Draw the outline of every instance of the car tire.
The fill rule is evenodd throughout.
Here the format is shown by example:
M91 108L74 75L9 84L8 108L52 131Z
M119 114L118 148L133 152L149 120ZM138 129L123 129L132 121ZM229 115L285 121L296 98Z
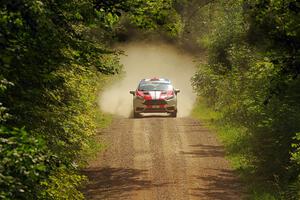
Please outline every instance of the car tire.
M171 113L171 117L176 118L177 116L177 111L175 111Z
M133 118L140 118L140 114L134 111L133 114Z

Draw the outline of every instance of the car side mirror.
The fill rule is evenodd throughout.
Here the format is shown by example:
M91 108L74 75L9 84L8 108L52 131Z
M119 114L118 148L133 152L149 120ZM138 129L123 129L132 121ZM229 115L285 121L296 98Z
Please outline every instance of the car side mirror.
M180 91L179 89L175 89L175 92L176 94L181 92Z
M130 91L129 93L133 95L135 95L135 91Z

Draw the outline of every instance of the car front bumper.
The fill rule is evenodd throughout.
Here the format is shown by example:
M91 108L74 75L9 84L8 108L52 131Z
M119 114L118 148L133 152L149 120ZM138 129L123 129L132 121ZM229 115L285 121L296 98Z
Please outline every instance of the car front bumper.
M177 112L177 99L175 98L167 100L160 100L162 99L156 100L145 100L137 98L136 97L133 101L133 104L134 112L139 113L170 113Z

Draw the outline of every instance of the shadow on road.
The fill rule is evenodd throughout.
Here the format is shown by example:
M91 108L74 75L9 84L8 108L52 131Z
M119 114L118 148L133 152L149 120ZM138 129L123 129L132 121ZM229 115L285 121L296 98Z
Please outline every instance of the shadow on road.
M210 169L211 170L215 170L216 173L214 175L200 176L195 177L200 181L204 181L208 183L205 187L199 188L194 188L192 194L194 196L199 197L199 199L203 198L207 198L217 200L231 200L240 199L242 198L238 195L241 194L241 183L237 181L236 176L230 170ZM226 188L226 190L223 189Z
M225 155L224 148L222 146L210 145L205 145L199 144L201 145L191 145L189 146L193 148L193 150L187 152L183 151L181 151L181 154L188 155L190 155L194 157L224 157Z
M134 194L133 192L141 190L148 190L154 187L160 187L165 184L153 184L152 181L140 179L147 174L147 170L142 170L127 168L113 168L108 167L104 168L91 168L87 169L81 172L89 178L89 182L88 183L83 191L85 195L86 199L125 199Z

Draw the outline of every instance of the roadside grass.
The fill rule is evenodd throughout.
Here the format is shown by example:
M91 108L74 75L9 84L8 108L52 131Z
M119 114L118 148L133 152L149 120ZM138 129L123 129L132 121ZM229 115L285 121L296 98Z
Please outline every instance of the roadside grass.
M125 72L121 70L118 74L110 75L98 74L97 78L98 78L97 84L95 87L97 88L95 94L94 104L88 112L92 114L94 119L95 129L95 133L86 139L86 143L82 149L78 161L80 168L83 168L87 166L88 162L96 158L97 154L102 151L109 147L102 139L101 132L106 129L109 128L113 120L113 115L108 113L104 113L99 106L97 102L99 101L99 94L101 94L105 88L109 87L117 81L123 78Z
M94 95L95 95L94 104L90 109L88 112L92 114L95 126L94 127L94 134L87 138L85 143L80 153L80 158L78 159L78 163L80 167L81 168L85 168L87 166L88 162L96 158L97 154L107 148L107 146L101 137L101 132L106 129L111 125L113 119L113 115L106 113L102 112L97 103L99 96L105 88L109 86L117 80L121 75L105 75L101 74L99 75L98 76L98 82L97 89Z
M211 130L216 133L218 138L224 146L226 151L226 158L230 161L231 167L235 170L244 186L245 193L245 199L258 200L275 200L280 199L276 193L276 188L271 184L265 181L259 176L255 173L256 165L251 164L250 160L254 160L249 153L249 148L251 148L251 139L247 133L246 129L242 127L234 127L233 125L226 123L223 119L222 113L214 110L206 105L205 101L199 96L192 112L192 117L200 120L207 127Z
M88 162L96 158L97 154L107 148L107 144L102 140L101 135L101 131L109 127L111 124L113 117L113 116L109 114L103 113L99 109L96 113L96 117L97 129L94 133L96 134L87 139L86 144L82 150L80 156L81 158L80 167L83 168L88 164Z

